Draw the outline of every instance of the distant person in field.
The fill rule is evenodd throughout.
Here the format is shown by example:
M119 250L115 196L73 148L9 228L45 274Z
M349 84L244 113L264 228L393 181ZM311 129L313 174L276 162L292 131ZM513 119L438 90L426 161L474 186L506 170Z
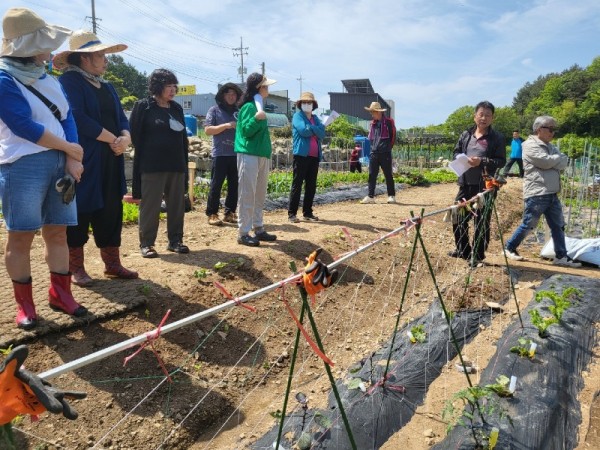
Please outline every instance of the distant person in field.
M513 138L511 142L511 151L510 158L507 163L503 170L504 177L508 175L514 163L516 162L518 166L519 170L519 177L523 178L524 174L522 152L522 146L523 140L520 136L520 133L518 129L513 130Z
M491 176L495 175L497 170L505 165L506 159L505 145L503 135L492 128L495 110L495 106L486 100L476 104L474 118L475 125L462 133L454 149L454 159L460 154L466 154L470 168L459 177L458 181L459 189L454 201L459 202L471 199L485 190L484 171ZM472 245L469 238L469 222L474 214L466 208L460 208L457 215L453 221L453 230L456 248L448 255L453 257L462 258L469 261L474 268L485 259L485 254L490 238L490 221L495 193L488 193L485 197L485 204L482 210L477 211L474 220L474 229Z
M242 91L235 83L225 83L218 91L215 97L216 105L211 107L207 112L204 129L207 135L212 136L213 144L211 155L212 159L211 180L206 209L209 225L221 226L223 222L237 224L238 182L237 159L234 149L235 135L238 113L238 108L237 104L242 95ZM224 217L221 221L218 215L220 204L221 192L225 178L227 182L227 195L225 201Z
M518 247L529 233L535 228L543 214L551 232L555 254L553 264L568 267L580 267L581 263L576 262L567 256L564 229L564 217L561 203L558 195L561 189L560 172L567 167L568 157L560 152L551 142L557 129L557 122L552 116L538 116L533 123L533 132L523 144L523 158L525 169L523 188L523 194L525 205L522 222L507 242L504 252L507 257L514 260L524 260L517 251Z
M360 158L361 147L357 145L358 146L355 146L350 155L349 162L350 168L350 172L353 173L355 172L362 173L362 167L359 156Z
M392 164L392 149L395 142L396 134L396 129L394 120L384 115L386 109L381 107L380 102L373 102L364 109L371 113L372 119L368 136L371 146L371 150L369 164L368 195L362 199L360 203L365 204L370 204L375 203L375 189L380 167L383 172L386 181L387 193L387 203L395 203L395 185L393 177Z
M246 79L246 89L240 103L234 148L237 155L238 177L238 198L239 202L238 213L238 243L247 246L259 246L261 241L276 241L276 235L267 233L263 225L263 210L267 192L268 180L271 164L272 147L267 122L267 117L264 110L258 110L254 97L258 93L263 100L269 95L269 86L277 82L258 73L253 73ZM249 234L253 231L254 235Z
M93 281L86 271L84 264L84 246L89 241L89 228L105 265L104 275L111 278L132 279L138 278L138 272L125 268L121 263L120 254L123 208L122 198L127 191L124 168L124 153L131 142L129 125L115 88L101 77L109 67L106 54L120 52L128 47L123 44L103 44L93 32L78 30L69 38L69 50L57 54L53 60L54 68L64 71L59 79L72 106L80 142L84 150L83 162L85 173L77 187L77 225L67 227L70 267L74 283L81 286L89 286Z
M325 135L325 127L313 112L318 106L313 94L305 91L296 102L296 111L293 116L292 121L293 155L293 176L288 207L288 220L293 223L299 222L297 215L303 183L304 185L304 195L302 209L304 221L318 221L319 219L313 212L313 202L316 191L319 163L322 158L321 142Z

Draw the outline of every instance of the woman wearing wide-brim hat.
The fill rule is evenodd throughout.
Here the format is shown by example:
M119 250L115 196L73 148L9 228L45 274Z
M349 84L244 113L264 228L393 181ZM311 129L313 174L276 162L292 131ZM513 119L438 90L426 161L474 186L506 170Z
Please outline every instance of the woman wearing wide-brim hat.
M293 157L293 177L288 208L288 220L293 223L300 222L297 216L303 183L305 186L305 190L302 208L304 221L319 221L318 217L313 214L313 202L316 191L319 163L322 159L322 151L321 142L325 135L325 128L318 117L312 112L319 107L313 94L305 91L296 102L296 111L292 119Z
M57 181L64 181L66 174L79 181L83 172L83 149L77 142L77 134L70 106L58 82L44 71L51 53L63 43L71 32L67 28L46 24L40 16L27 8L10 8L3 17L3 40L0 55L0 191L4 221L8 232L5 253L6 270L12 280L17 309L16 323L18 327L27 330L36 326L38 317L33 299L30 252L35 233L40 229L45 245L46 262L50 271L49 307L77 316L84 316L88 310L76 302L71 293L66 227L77 223L76 204L56 189Z
M57 54L53 60L54 67L64 72L59 78L72 107L80 142L84 149L83 164L86 172L77 187L77 210L78 224L67 228L67 236L70 258L70 269L73 274L73 282L81 286L89 286L93 281L86 271L84 264L84 246L88 240L90 227L105 266L105 276L112 278L133 279L138 277L137 272L125 268L121 263L119 250L121 243L123 196L127 191L124 169L124 152L131 142L128 122L116 91L113 86L102 78L108 66L106 54L120 52L128 47L123 44L103 44L93 32L78 30L69 38L69 50Z

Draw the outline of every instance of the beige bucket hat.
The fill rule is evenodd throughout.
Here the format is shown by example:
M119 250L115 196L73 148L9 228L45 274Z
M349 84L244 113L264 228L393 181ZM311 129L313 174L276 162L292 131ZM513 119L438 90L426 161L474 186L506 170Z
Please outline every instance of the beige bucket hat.
M73 33L69 40L69 50L58 53L53 59L53 63L54 67L60 70L64 69L68 65L67 60L68 56L73 53L90 53L100 51L105 51L105 53L117 53L126 50L128 47L124 44L103 44L92 31L78 30Z
M378 102L372 102L369 107L364 107L365 110L372 112L374 111L383 112L387 111L387 109L381 107L380 103Z
M300 109L300 104L303 102L312 102L313 106L313 111L318 108L318 104L314 96L311 92L303 92L300 97L296 102L296 107Z
M2 48L0 54L0 56L25 57L30 57L54 51L61 46L71 33L71 30L61 26L47 24L43 19L30 9L24 8L9 8L4 16L2 24L3 30Z

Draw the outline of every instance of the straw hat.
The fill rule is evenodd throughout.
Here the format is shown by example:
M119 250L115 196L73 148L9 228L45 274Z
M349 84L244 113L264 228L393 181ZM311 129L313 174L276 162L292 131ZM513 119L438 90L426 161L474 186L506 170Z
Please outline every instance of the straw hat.
M313 111L318 108L318 104L314 96L311 92L303 92L300 97L301 98L296 101L296 107L300 109L300 104L303 102L312 102L313 106Z
M57 69L62 70L68 65L67 60L68 56L73 53L89 53L103 51L106 53L117 53L126 50L128 47L124 44L103 44L93 32L82 30L78 30L73 33L69 40L69 50L58 53L53 59L53 64Z
M378 102L372 102L369 107L364 107L367 111L371 112L375 111L380 112L384 112L388 110L386 109L381 107L380 103Z
M30 57L54 51L64 42L71 33L69 29L60 26L47 24L43 19L30 9L24 8L11 8L4 15L2 24L3 28L3 33L2 48L0 56Z
M268 86L272 85L276 83L276 80L270 79L263 75L262 81L257 84L257 88L259 88L263 86Z

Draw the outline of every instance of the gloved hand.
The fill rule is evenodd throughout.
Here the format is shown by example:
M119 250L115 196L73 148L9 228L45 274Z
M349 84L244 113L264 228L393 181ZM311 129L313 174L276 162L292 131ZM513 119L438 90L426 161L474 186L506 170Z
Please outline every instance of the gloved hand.
M72 202L74 198L75 194L75 180L71 175L67 174L57 181L55 187L58 192L62 194L62 199L64 204L68 204Z
M309 295L313 296L317 293L333 284L337 280L338 272L335 270L329 271L328 267L318 259L318 255L323 251L319 248L312 252L308 258L303 277L304 287Z
M37 415L47 410L52 413L57 414L61 413L67 418L74 421L78 415L65 399L81 399L86 397L87 393L64 391L55 388L49 383L21 367L28 354L28 348L22 345L15 348L0 365L0 425L7 424L18 415L24 414Z

